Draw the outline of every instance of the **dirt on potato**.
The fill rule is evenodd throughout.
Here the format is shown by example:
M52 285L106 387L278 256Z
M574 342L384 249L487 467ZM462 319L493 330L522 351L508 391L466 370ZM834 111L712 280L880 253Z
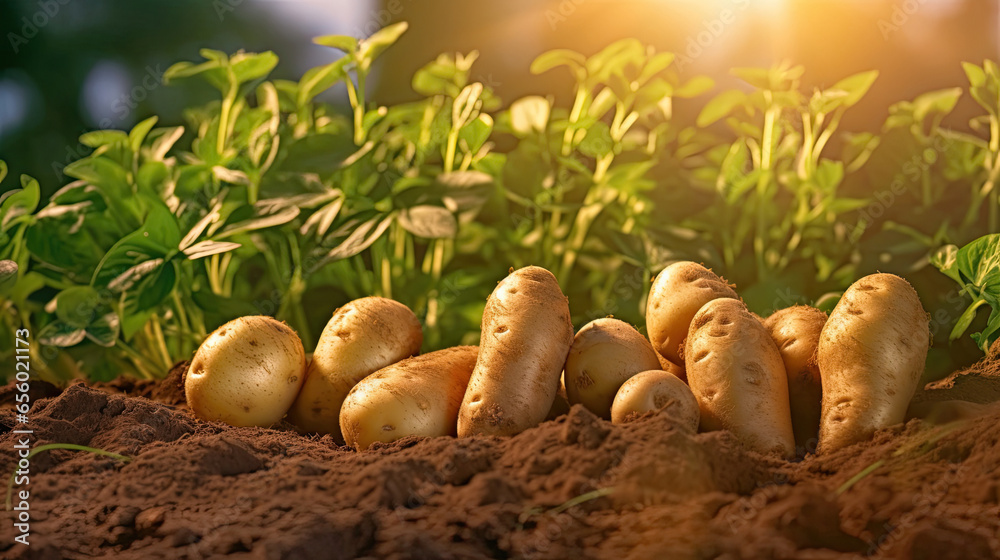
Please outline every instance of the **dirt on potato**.
M511 438L411 438L357 453L325 437L301 436L284 424L271 429L237 428L196 420L178 397L182 367L162 382L123 382L95 387L77 383L64 390L37 383L30 425L35 431L34 445L56 442L88 445L132 457L128 463L76 451L50 451L31 458L31 546L12 545L11 514L5 512L0 558L353 558L798 558L993 558L1000 555L1000 409L981 406L982 416L936 426L918 419L878 433L872 441L791 462L747 452L729 432L691 435L667 416L649 415L628 425L614 426L576 405L568 414ZM917 396L920 402L948 401L975 382L978 394L998 388L998 362L986 361L956 378L952 388L933 388ZM12 385L0 390L0 447L13 449ZM14 464L7 450L0 465L8 473Z

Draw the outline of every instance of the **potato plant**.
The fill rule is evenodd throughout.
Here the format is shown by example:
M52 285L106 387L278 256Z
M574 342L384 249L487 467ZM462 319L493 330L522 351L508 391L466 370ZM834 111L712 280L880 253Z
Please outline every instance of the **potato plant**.
M633 39L618 41L588 57L566 49L544 53L530 66L531 73L568 72L573 81L569 104L542 95L503 101L474 77L478 52L444 53L413 75L414 101L385 106L371 96L370 77L382 54L406 32L407 24L397 22L365 38L326 36L315 41L330 48L330 61L291 81L270 77L280 61L272 52L227 54L205 48L197 61L176 63L164 75L167 85L183 81L214 92L214 101L187 109L184 123L164 123L152 114L129 130L95 130L79 138L90 153L65 166L66 185L41 185L30 177L6 178L8 166L0 163L0 336L27 324L41 344L33 347L32 365L40 377L51 380L87 377L106 380L124 374L158 378L180 360L189 359L209 333L238 316L271 315L293 327L310 352L334 309L364 296L386 297L407 305L424 324L424 351L478 342L481 315L494 280L510 266L542 265L554 272L576 325L611 314L636 326L647 322L646 284L670 262L688 259L727 273L752 311L763 314L796 302L814 303L826 293L829 304L858 277L883 267L907 273L933 313L939 310L948 279L926 272L927 257L947 243L964 244L995 229L1000 151L1000 74L994 61L965 65L969 96L986 111L963 132L941 124L959 97L959 89L932 92L893 107L882 134L841 134L842 116L864 96L876 76L868 71L814 91L803 91L803 68L788 65L733 70L750 87L697 100L715 87L705 76L681 74L672 53L657 51ZM905 193L877 219L868 211L898 175ZM346 90L346 112L316 99L338 84ZM957 209L944 220L925 219L942 206ZM977 307L991 302L975 293Z

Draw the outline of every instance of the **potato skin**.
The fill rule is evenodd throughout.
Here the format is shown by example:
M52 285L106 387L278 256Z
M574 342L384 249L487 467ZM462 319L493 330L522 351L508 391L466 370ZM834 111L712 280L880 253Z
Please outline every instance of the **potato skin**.
M818 438L822 393L822 386L816 355L820 333L827 320L826 313L811 306L797 305L776 311L762 322L781 353L788 382L791 415L796 444L799 448L814 449Z
M513 435L541 423L550 411L559 386L561 373L574 336L567 299L551 272L539 267L529 266L513 272L499 283L487 301L483 316L479 356L460 410L458 422L458 436L463 437L474 435Z
M478 346L459 346L405 359L367 376L350 391L341 408L340 425L346 444L359 450L366 450L373 442L390 442L409 436L433 437L455 435L458 411L478 355Z
M647 333L654 349L661 358L661 368L667 370L664 360L683 367L685 362L682 356L682 347L693 317L707 302L719 298L738 298L736 292L725 281L710 270L699 264L688 261L680 261L667 266L655 278L647 300L646 315Z
M879 273L862 278L849 287L833 310L820 335L817 357L823 386L822 408L818 452L828 452L868 439L878 430L903 422L908 405L916 390L924 365L930 342L929 320L916 292L905 279L891 274Z
M794 439L790 416L787 381L783 362L778 349L760 321L752 315L740 300L721 298L707 302L693 318L685 345L688 383L699 404L702 431L726 429L731 431L750 448L761 453L777 453L789 458L794 452Z
M660 370L650 370L638 373L627 380L617 392L611 410L611 421L615 424L625 423L648 412L663 411L673 416L692 432L697 432L700 421L699 405L689 386L672 373Z
M344 400L353 387L371 373L418 353L423 340L420 322L411 310L401 303L382 297L366 297L352 301L336 310L321 334L308 369L303 387L289 412L289 420L304 432L330 433L338 442L343 442L340 427L340 410Z
M301 340L295 331L282 322L266 316L248 316L235 319L220 327L205 339L193 357L184 383L187 403L196 416L206 420L223 422L236 426L268 426L282 420L302 386L305 373L305 354Z
M623 321L611 318L600 318L588 323L576 334L565 364L565 375L568 405L582 404L593 413L607 420L611 420L611 406L621 385L633 375L643 371L660 369L659 361L649 341L633 327Z

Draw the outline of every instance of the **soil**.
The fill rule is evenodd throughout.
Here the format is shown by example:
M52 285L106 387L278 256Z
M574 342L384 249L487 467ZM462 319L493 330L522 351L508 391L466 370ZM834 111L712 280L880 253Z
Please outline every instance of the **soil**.
M125 381L102 385L74 384L63 390L43 383L34 384L30 425L35 431L34 445L56 442L86 445L129 456L128 463L83 452L59 450L40 453L31 460L31 546L12 545L11 514L5 512L0 549L2 558L350 558L772 558L825 559L861 557L955 559L1000 557L1000 410L988 404L1000 394L1000 362L988 360L918 393L910 412L923 418L877 433L872 441L820 456L810 454L791 462L747 452L729 432L690 434L667 415L648 415L628 425L614 426L580 407L512 438L410 438L361 453L336 445L330 437L302 436L283 424L270 429L240 428L199 421L183 406L182 366L161 383ZM0 389L0 449L14 449L13 386ZM5 450L0 466L9 473L14 463Z

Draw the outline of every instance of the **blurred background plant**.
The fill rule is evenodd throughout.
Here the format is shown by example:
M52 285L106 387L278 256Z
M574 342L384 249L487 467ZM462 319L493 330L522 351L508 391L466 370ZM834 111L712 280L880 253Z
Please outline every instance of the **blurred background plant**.
M959 287L928 264L997 227L996 181L1000 149L998 75L995 63L959 65L954 53L935 63L949 71L921 73L931 91L893 105L873 103L902 95L899 66L886 65L885 54L907 49L893 38L916 31L933 10L908 14L910 24L893 24L894 4L865 12L883 45L871 68L809 63L820 53L808 47L747 50L761 59L787 54L803 65L741 66L726 75L719 66L745 60L742 28L765 23L787 37L778 8L754 12L738 1L704 5L670 2L682 19L709 14L668 47L632 20L638 39L611 40L588 56L564 47L546 52L519 69L500 72L495 51L463 49L413 63L413 56L442 43L427 32L441 25L393 23L401 15L444 17L444 6L426 12L392 2L368 6L348 34L319 36L310 50L301 39L231 31L252 28L253 4L213 3L225 40L209 26L191 28L191 41L225 46L199 50L200 60L145 69L150 82L115 106L126 113L62 148L18 140L26 125L10 126L0 111L0 152L16 172L36 174L0 182L0 329L5 337L24 323L38 339L32 366L45 378L159 376L192 353L206 333L235 315L271 314L291 323L310 348L334 308L364 294L391 297L410 305L425 322L425 350L476 341L484 300L508 268L539 263L555 272L570 300L575 325L610 314L642 327L646 285L659 269L676 258L705 262L734 282L751 308L761 314L799 302L829 308L852 279L877 270L900 273L914 283L931 315L937 342L926 376L934 379L979 355L971 338L947 344L953 323L987 329L967 279ZM601 6L552 4L543 11L545 25L559 38L601 12ZM505 34L477 34L463 27L460 44L524 51ZM22 28L39 7L12 3L3 6ZM45 51L16 28L18 57ZM10 86L26 74L0 72L0 99L12 100ZM983 19L986 2L957 10L963 21ZM188 45L153 49L161 56L193 58ZM785 16L812 17L804 3L787 2ZM417 31L420 48L389 48ZM76 131L94 128L94 118L76 118ZM964 70L969 87L950 87ZM996 54L977 43L969 52ZM109 39L108 53L126 50ZM467 10L455 3L450 18Z

